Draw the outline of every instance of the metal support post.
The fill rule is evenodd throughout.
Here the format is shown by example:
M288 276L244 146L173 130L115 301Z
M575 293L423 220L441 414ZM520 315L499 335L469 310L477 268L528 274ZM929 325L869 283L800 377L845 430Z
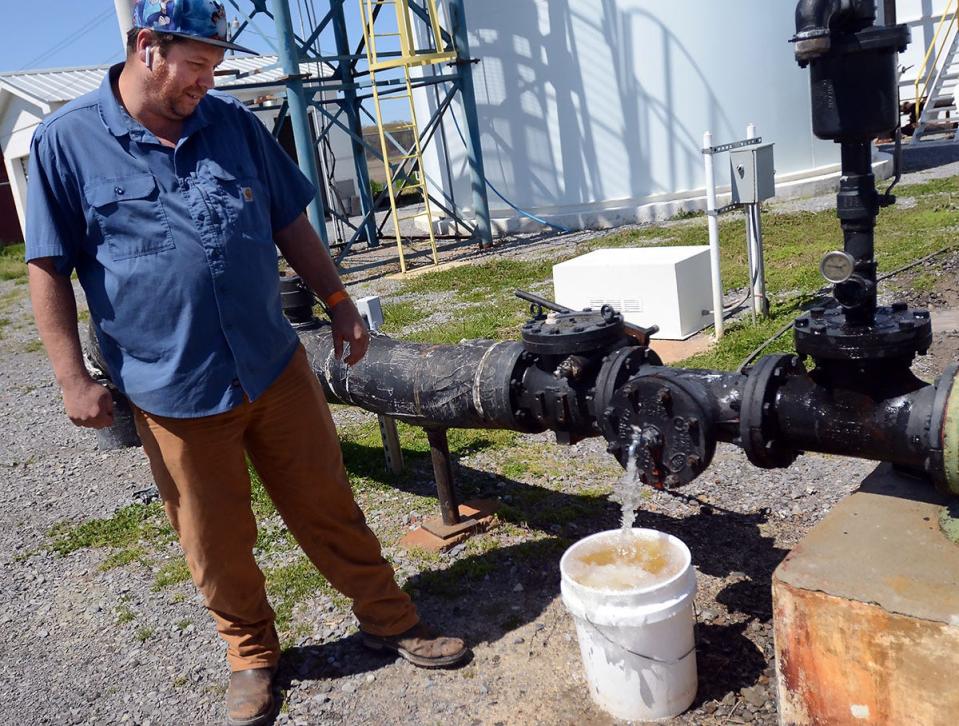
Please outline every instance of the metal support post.
M399 439L396 419L382 414L377 415L386 464L391 473L398 475L402 473L404 466L402 448ZM378 331L383 322L383 313L380 298L376 296L366 296L355 301L357 309L371 331Z
M766 295L764 264L760 215L760 205L758 201L745 205L749 265L750 289L754 317L766 317L768 313L768 303ZM750 140L758 138L757 127L753 124L747 124L746 139Z
M357 97L349 58L351 54L346 22L343 9L344 0L331 0L330 6L331 20L335 38L337 53L340 57L337 67L337 73L342 86L341 90L343 95L341 105L347 118L347 123L350 132L358 190L364 221L362 225L364 232L360 237L365 237L368 247L377 247L379 243L374 213L374 205L366 156L366 148L363 142L363 132L359 109L360 102Z
M447 433L446 429L426 429L432 460L443 524L447 526L453 526L460 523L459 503L454 484L449 452Z
M713 301L713 314L716 340L722 337L724 331L723 308L723 294L720 269L719 231L713 154L712 150L712 136L711 132L705 132L703 139L706 195L710 253L710 259Z
M492 234L481 143L478 121L467 30L463 0L449 0L447 7L450 15L449 22L455 49L458 55L457 65L458 71L457 83L466 122L466 153L470 171L473 202L476 224L475 235L481 247L486 248L492 246Z
M325 206L322 194L324 184L319 172L312 129L310 125L307 95L304 90L299 64L299 51L293 30L288 0L273 0L275 26L277 31L279 56L284 72L288 77L286 81L286 91L290 121L292 125L299 167L315 188L315 196L308 206L307 211L309 219L317 231L324 245L329 249L329 242L325 219Z

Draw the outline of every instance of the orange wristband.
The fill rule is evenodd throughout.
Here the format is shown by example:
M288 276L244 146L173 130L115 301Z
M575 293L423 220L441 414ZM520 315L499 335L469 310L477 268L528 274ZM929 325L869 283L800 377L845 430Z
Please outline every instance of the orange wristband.
M337 290L326 298L324 302L325 306L330 310L343 301L349 299L348 293L344 290Z

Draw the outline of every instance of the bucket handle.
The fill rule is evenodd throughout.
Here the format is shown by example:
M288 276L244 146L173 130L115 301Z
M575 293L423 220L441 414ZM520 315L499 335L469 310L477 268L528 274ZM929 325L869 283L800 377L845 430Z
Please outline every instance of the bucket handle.
M678 664L684 660L691 654L695 652L699 643L699 637L698 628L694 630L694 643L692 647L682 655L675 659L663 659L633 651L621 644L616 642L607 636L600 626L589 619L588 615L584 613L583 617L608 643L630 654L655 663L665 665L674 665ZM698 609L693 602L694 618L694 623L698 623Z

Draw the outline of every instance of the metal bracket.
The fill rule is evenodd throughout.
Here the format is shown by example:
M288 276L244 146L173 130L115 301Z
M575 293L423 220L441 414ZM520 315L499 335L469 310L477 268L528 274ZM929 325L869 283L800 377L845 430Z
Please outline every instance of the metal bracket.
M726 205L715 210L706 210L706 215L717 217L729 211L742 208L746 206L746 203L734 202Z
M762 143L762 137L756 137L758 138L743 140L701 149L703 154L716 154L748 146L756 145Z

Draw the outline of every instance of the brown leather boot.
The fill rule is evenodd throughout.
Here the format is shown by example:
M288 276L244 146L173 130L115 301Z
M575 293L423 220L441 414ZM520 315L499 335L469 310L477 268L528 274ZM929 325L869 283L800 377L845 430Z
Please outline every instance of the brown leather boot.
M231 673L227 694L228 726L259 726L269 723L274 714L274 702L272 684L275 667L242 670Z
M427 668L447 667L461 663L469 656L470 651L461 638L439 636L424 624L420 623L397 636L376 636L366 633L361 634L365 646L374 650L385 650L397 653L405 659L417 666Z

